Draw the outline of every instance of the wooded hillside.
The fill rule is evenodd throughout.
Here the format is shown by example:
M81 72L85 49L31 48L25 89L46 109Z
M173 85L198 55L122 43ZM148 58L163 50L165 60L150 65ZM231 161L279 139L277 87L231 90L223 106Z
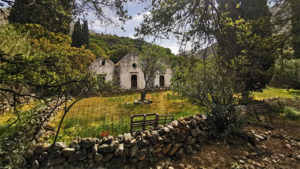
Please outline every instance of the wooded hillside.
M114 35L94 34L93 36L91 33L90 38L90 50L98 57L110 58L114 63L116 63L121 59L128 53L133 52L141 52L142 48L143 45L150 44L146 42L138 39L133 39L126 37L121 37ZM171 54L171 50L170 49L161 47L163 49L169 54Z

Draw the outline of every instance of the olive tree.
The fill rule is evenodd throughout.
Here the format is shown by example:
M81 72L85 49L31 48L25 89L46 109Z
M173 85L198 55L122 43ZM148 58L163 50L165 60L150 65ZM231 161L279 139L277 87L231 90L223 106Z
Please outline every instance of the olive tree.
M153 83L157 73L162 73L166 70L165 63L165 59L166 59L168 54L167 54L165 50L158 46L154 45L148 45L144 46L139 58L139 66L143 74L144 78L144 82L145 86L144 87L141 91L141 101L145 101L146 95L148 91L151 87L154 87Z

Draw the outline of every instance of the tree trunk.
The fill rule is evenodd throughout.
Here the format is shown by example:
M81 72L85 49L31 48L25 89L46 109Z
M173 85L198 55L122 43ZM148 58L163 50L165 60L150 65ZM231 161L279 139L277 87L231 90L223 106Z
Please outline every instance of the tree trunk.
M144 89L141 93L141 100L142 102L145 101L147 91L145 90Z

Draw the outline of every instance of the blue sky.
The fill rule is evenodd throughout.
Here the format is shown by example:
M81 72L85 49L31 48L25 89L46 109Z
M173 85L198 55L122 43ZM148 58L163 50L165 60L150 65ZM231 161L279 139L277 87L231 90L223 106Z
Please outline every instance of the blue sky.
M123 32L118 24L116 25L106 25L100 22L93 14L89 13L89 15L87 18L90 24L88 29L96 31L98 33L111 34L125 37L136 38L134 37L135 31L135 27L138 27L139 25L143 20L143 14L147 14L147 11L144 11L144 7L148 4L137 4L132 2L128 4L127 3L126 7L129 13L132 17L132 20L129 20L124 26L123 24L124 30ZM161 46L168 48L170 48L174 54L177 54L180 46L177 42L176 38L172 37L169 38L171 39L160 39L155 41L154 43ZM106 13L111 16L116 22L117 24L117 18L114 16L110 15L111 12L107 11ZM145 40L149 42L152 42L153 38L151 37L146 37Z

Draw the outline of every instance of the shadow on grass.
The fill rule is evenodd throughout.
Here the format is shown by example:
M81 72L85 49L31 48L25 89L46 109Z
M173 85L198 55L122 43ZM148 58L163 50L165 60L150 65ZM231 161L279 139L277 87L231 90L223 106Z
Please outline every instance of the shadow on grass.
M300 91L289 91L289 93L295 96L300 96Z

